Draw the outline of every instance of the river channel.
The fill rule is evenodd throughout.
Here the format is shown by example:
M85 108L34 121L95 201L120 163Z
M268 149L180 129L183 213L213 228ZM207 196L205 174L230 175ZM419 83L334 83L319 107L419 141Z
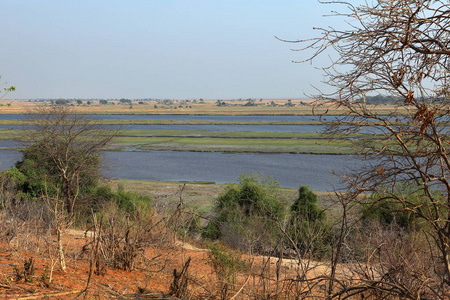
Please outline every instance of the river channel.
M331 190L342 187L339 178L331 174L331 171L343 172L347 166L356 167L362 164L361 160L356 157L345 155L275 154L226 154L215 152L191 152L169 151L133 152L129 151L118 152L105 151L103 155L103 175L110 178L119 178L137 180L176 181L206 181L220 184L234 182L244 173L258 172L279 182L282 187L291 188L297 188L302 185L307 185L316 190ZM96 115L91 117L95 119L128 120L200 120L223 121L315 121L319 118L315 116L238 116L166 115ZM319 132L324 128L319 125L156 125L143 125L138 129L169 129L230 131ZM10 168L21 156L20 152L12 150L1 150L0 155L0 169ZM27 115L0 115L0 119L10 120L19 119L25 119ZM0 144L0 148L15 146L5 141ZM130 125L131 128L142 125ZM209 130L204 126L212 126Z
M105 151L102 158L103 163L102 174L109 178L118 178L134 180L173 181L207 181L221 184L235 182L242 173L258 172L279 182L281 187L292 188L297 188L302 185L307 185L316 190L331 190L342 187L339 178L329 172L343 172L347 166L355 167L363 163L359 158L347 155L319 155L297 154L225 154L214 152L190 152L168 151L136 152L111 152ZM12 167L16 161L21 158L20 152L12 150L0 150L0 169L6 169Z

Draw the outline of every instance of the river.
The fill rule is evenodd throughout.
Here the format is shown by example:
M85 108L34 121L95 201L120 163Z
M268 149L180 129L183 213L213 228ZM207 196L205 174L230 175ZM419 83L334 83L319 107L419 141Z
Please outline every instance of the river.
M166 151L138 152L111 152L105 151L103 155L103 165L108 167L101 168L103 175L112 178L118 178L138 180L173 181L208 181L220 184L235 182L242 173L258 172L279 182L282 187L291 188L297 188L302 185L307 185L316 190L331 190L342 187L339 178L331 174L330 171L342 172L346 166L359 166L362 162L355 157L346 155L273 154L225 154L213 152L188 152ZM95 115L90 117L95 119L128 120L196 120L227 121L317 121L318 116L254 116L194 115ZM173 129L196 130L234 131L297 132L317 132L322 130L324 126L316 125L130 125L129 129ZM2 150L0 154L0 169L10 168L21 156L18 151ZM0 119L10 120L15 119L25 119L27 115L0 115ZM0 148L16 146L7 141L0 142Z
M343 172L347 166L355 167L363 163L359 158L347 155L319 155L297 154L224 154L216 152L188 152L166 151L154 151L150 152L105 152L103 160L108 169L104 169L103 174L111 178L121 178L139 180L172 181L211 181L219 184L235 182L242 173L258 172L279 182L282 187L291 188L297 188L302 185L307 185L316 190L331 190L342 187L340 180L337 176L331 174L330 171Z
M102 174L109 178L118 178L136 180L175 181L208 181L220 184L235 182L242 173L258 172L279 182L282 187L291 188L297 188L302 185L307 185L316 190L331 190L342 187L339 178L331 174L330 171L343 172L347 165L354 167L362 164L361 160L356 157L345 155L319 155L297 154L225 154L214 152L189 152L167 151L137 152L111 152L105 151L102 160L103 165ZM0 170L9 168L22 157L19 151L2 150L0 154Z

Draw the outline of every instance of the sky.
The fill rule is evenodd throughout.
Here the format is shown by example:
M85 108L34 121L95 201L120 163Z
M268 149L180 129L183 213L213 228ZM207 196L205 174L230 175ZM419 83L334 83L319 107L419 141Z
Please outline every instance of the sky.
M311 64L298 64L291 61L306 59L306 53L291 51L297 45L279 41L275 37L291 40L309 38L319 35L312 28L334 25L336 18L322 16L331 12L337 6L320 4L314 0L129 0L3 0L0 12L0 35L2 39L0 50L0 70L1 82L16 86L16 91L7 96L11 99L63 98L139 99L144 98L162 98L179 99L288 98L299 99L317 91L311 86L322 87L323 74Z

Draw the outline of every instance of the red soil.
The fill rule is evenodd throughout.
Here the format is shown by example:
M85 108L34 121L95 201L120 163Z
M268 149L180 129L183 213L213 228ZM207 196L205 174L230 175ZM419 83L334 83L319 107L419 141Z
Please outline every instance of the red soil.
M188 257L192 258L188 274L200 282L208 282L212 275L211 268L208 263L208 252L186 249L180 245L165 246L160 249L151 248L146 250L147 265L142 264L132 272L108 268L105 275L92 275L87 291L85 291L88 282L90 266L88 255L80 255L82 247L85 243L84 237L68 236L71 247L66 250L67 271L63 272L55 258L53 261L38 251L26 251L4 243L0 243L0 298L21 299L37 299L50 297L54 299L73 299L78 295L89 298L104 299L119 297L130 297L134 294L143 293L167 294L173 278L173 269L181 270L183 263ZM18 278L16 269L22 273L24 269L24 262L33 257L35 271L27 280ZM52 263L54 267L52 282L48 285L44 283L48 277ZM200 284L197 288L197 295L202 293Z

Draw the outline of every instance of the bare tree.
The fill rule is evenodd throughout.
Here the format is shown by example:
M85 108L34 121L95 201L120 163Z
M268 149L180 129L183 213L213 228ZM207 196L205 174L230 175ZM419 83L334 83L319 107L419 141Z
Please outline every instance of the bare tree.
M23 151L23 160L15 165L22 175L9 174L17 188L27 195L41 201L49 215L50 225L55 235L57 251L61 268L65 272L66 263L62 236L65 230L73 221L76 209L76 203L80 196L88 194L89 188L97 186L99 177L100 159L100 153L116 134L116 130L107 130L90 119L73 113L70 107L61 105L47 107L43 106L39 107L29 115L30 128L25 131L24 139L27 144ZM26 183L18 184L14 176L19 176Z
M341 5L342 11L335 14L347 20L346 29L319 28L320 36L315 39L292 41L301 45L299 50L313 51L312 55L302 61L313 62L321 54L332 50L337 55L330 65L321 66L326 76L326 81L334 90L330 93L321 93L314 97L330 107L341 110L343 115L329 131L339 136L362 131L367 138L355 141L355 145L369 159L365 167L343 175L348 185L348 192L362 194L351 199L363 202L369 193L382 195L378 198L379 203L390 201L396 204L399 210L409 212L423 224L422 228L430 243L428 258L434 265L434 272L440 283L432 287L434 280L424 281L422 286L430 288L426 292L434 293L436 297L444 297L450 283L450 185L448 179L450 167L448 123L449 119L450 93L447 77L450 66L450 7L448 1L440 0L379 0L355 6L348 2L340 1L326 2L330 4ZM368 97L381 93L395 102L389 112L381 114L378 106L367 102Z
M99 176L99 157L100 153L116 134L117 130L107 130L90 119L73 113L68 106L52 106L50 107L40 107L30 115L29 119L31 126L26 135L26 142L31 143L24 151L24 162L28 159L33 160L36 165L44 169L46 180L53 182L56 187L57 196L65 202L65 207L70 219L73 215L76 203L82 188L96 184ZM40 191L45 195L49 191Z

